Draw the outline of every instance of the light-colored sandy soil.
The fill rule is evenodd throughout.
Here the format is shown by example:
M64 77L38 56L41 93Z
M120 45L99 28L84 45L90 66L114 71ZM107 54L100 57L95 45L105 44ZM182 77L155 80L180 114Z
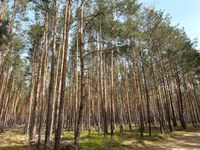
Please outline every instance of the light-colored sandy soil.
M187 132L189 133L184 133L180 136L176 137L172 139L166 140L168 141L163 141L159 143L155 143L150 145L148 145L142 148L138 148L137 150L200 150L200 132Z

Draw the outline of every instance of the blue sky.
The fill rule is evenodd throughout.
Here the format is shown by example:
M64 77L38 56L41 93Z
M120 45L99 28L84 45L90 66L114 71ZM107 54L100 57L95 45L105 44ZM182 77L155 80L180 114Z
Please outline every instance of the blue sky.
M176 25L179 24L179 27L184 27L185 30L187 34L190 39L194 39L197 38L198 42L198 47L196 48L200 49L200 0L137 0L140 2L144 3L145 5L154 7L158 10L164 10L166 14L169 13L172 18L172 24Z

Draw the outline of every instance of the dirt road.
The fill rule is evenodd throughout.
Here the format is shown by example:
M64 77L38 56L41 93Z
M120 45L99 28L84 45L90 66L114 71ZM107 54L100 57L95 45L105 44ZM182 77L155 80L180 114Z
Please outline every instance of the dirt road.
M174 138L172 138L166 141L163 141L159 143L155 143L152 145L148 145L142 148L137 149L140 150L200 150L200 132L187 132L189 133L184 133L180 136L178 136Z

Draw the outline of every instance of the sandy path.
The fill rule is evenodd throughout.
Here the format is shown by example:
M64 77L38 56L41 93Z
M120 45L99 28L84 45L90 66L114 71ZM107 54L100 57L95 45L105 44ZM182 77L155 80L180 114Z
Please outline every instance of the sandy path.
M144 148L140 148L137 150L200 150L200 132L196 131L198 132L190 132L181 134L181 136L176 137L172 139L170 139L166 141L162 141L162 142L151 145L145 146Z

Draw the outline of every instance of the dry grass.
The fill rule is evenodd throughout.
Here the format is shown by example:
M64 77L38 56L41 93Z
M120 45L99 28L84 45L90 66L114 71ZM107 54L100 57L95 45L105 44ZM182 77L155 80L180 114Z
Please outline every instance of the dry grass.
M18 128L12 129L6 129L4 133L0 133L0 150L11 150L9 149L17 150L21 150L25 149L24 150L28 148L26 136L23 133L23 127L21 126L16 127Z

